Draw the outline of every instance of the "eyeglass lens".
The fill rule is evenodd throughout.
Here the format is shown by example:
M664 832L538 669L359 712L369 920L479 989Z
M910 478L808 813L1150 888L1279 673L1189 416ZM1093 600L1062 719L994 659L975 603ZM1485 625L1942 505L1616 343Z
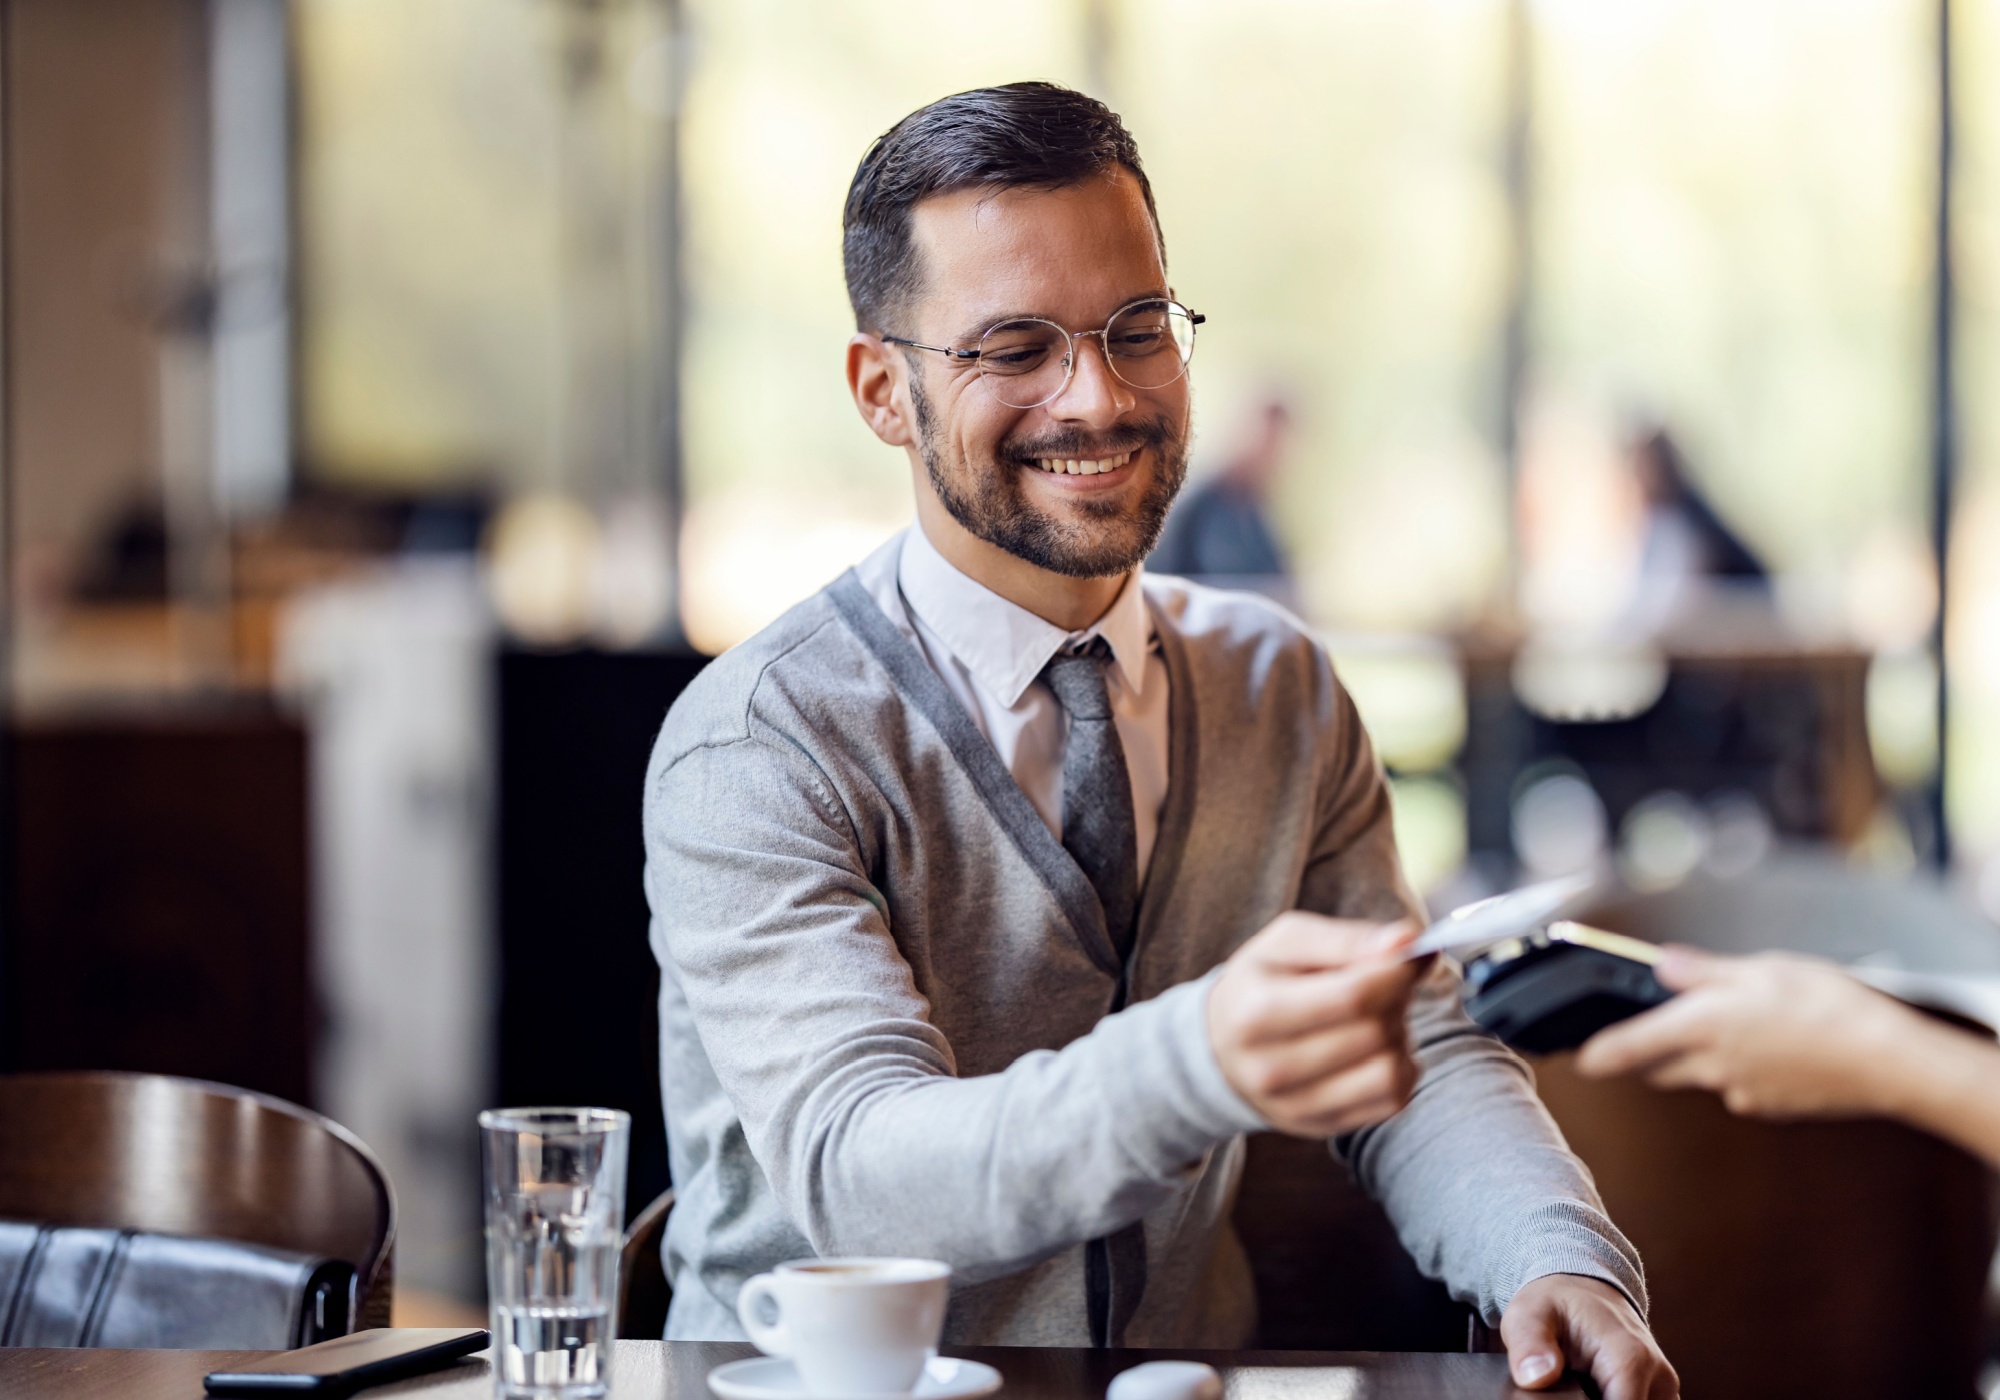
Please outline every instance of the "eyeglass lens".
M1055 398L1067 385L1073 368L1074 344L1064 328L1043 319L1025 318L997 324L982 337L978 365L1001 403L1014 408L1034 408ZM1188 309L1170 301L1146 301L1121 309L1104 330L1104 343L1111 370L1133 388L1156 389L1172 383L1184 373L1193 348L1194 324Z

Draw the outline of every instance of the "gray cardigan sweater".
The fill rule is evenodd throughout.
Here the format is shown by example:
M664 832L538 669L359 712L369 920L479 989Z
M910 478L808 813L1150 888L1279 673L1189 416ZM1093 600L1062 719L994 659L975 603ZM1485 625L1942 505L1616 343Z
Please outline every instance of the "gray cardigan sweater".
M1387 789L1363 729L1323 650L1291 618L1260 600L1151 576L1144 583L1170 682L1170 783L1129 966L1119 967L1091 887L915 645L908 617L887 617L851 573L710 665L670 711L650 763L643 809L653 946L661 967L661 1067L676 1204L666 1236L671 1338L740 1338L735 1294L748 1276L800 1255L918 1255L949 1261L955 1272L945 1338L959 1344L1085 1345L1112 1289L1128 1346L1242 1346L1255 1324L1248 1269L1229 1224L1247 1133L1265 1125L1222 1077L1207 1041L1203 1004L1215 967L1288 908L1387 920L1415 911L1394 851ZM1437 968L1411 1011L1421 1081L1401 1115L1335 1144L1363 1187L1381 1201L1417 1263L1494 1322L1519 1286L1554 1271L1600 1277L1645 1307L1640 1264L1536 1098L1524 1065L1464 1019L1450 967ZM1143 1236L1143 1246L1092 1260L1086 1241Z

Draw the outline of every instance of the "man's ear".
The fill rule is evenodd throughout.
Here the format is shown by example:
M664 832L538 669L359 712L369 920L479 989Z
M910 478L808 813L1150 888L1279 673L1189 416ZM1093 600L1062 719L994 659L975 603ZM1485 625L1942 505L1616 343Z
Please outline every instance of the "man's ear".
M916 446L918 438L908 391L893 359L901 354L876 336L863 333L854 335L847 345L846 371L851 393L863 420L884 444L907 448Z

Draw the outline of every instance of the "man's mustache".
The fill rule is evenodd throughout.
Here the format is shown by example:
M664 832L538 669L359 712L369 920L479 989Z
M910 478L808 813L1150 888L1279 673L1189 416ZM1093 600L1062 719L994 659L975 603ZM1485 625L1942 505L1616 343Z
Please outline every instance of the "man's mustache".
M1001 455L1015 463L1028 464L1041 459L1069 459L1107 456L1148 447L1165 447L1177 441L1177 436L1169 425L1158 419L1099 433L1065 430L1002 445Z

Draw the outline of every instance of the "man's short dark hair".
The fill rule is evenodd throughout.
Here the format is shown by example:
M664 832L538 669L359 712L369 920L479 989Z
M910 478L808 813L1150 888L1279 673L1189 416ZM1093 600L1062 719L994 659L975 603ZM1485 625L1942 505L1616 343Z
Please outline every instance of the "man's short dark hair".
M1122 165L1137 178L1158 238L1158 216L1135 142L1115 111L1086 94L1048 82L1022 82L952 94L909 114L878 138L861 161L849 189L843 216L845 276L858 330L904 330L893 324L921 290L922 271L911 234L912 210L923 199L973 188L1060 188L1076 185Z

